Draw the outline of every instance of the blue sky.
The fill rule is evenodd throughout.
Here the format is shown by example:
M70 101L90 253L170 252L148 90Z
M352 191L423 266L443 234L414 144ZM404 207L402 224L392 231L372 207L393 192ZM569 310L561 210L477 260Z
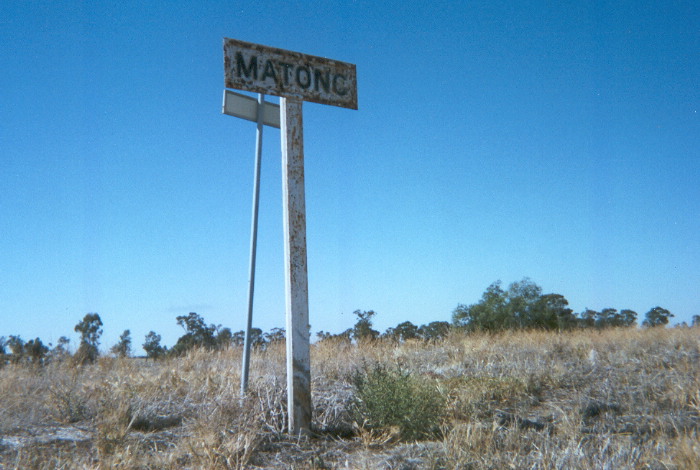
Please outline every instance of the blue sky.
M0 305L0 335L16 334L55 343L62 334L77 338L72 327L88 312L98 312L104 322L103 346L114 344L123 330L130 329L136 346L153 329L171 346L182 333L174 318L195 311L209 322L240 330L245 324L255 124L222 115L223 69L222 38L229 37L357 64L359 107L357 111L310 103L304 105L310 318L312 329L339 332L353 325L353 310L375 310L380 331L407 319L417 324L449 319L458 303L475 303L492 281L512 282L528 276L546 291L565 295L574 310L630 307L641 315L660 304L685 322L700 312L700 114L700 5L696 2L509 2L399 2L345 1L305 2L80 2L10 1L0 3ZM266 330L285 325L279 130L265 128L254 324Z

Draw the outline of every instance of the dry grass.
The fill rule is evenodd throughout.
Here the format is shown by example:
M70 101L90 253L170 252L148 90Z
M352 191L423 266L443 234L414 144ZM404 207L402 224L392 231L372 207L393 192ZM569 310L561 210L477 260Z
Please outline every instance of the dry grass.
M285 434L286 409L284 344L253 353L249 399L239 402L240 350L212 353L196 350L185 357L157 361L103 358L93 365L76 367L67 361L42 367L7 365L0 369L0 468L44 469L65 468L175 468L278 468L495 469L506 468L567 469L613 468L700 469L700 329L679 328L646 330L628 329L558 333L524 332L489 335L453 335L439 343L408 342L403 344L380 341L360 347L344 342L328 341L312 346L312 377L315 436L301 439ZM448 406L440 437L428 442L402 442L394 429L367 430L352 421L353 375L372 363L395 367L435 384Z

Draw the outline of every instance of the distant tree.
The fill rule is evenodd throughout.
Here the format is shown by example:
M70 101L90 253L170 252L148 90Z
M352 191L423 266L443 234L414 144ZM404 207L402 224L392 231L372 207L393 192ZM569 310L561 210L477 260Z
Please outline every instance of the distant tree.
M513 328L513 319L508 316L506 294L501 287L501 281L496 281L490 285L482 295L481 301L475 304L469 305L459 304L454 310L452 316L454 326L466 328L470 330L483 330L492 331Z
M618 327L624 327L633 326L636 322L637 313L626 308L618 313L617 309L611 308L605 308L600 312L596 312L595 327L599 328Z
M145 336L145 341L142 346L147 355L148 358L157 359L163 356L167 353L167 348L160 345L161 336L153 331L151 331Z
M321 330L316 333L317 340L319 341L323 341L329 339L332 335L331 333Z
M334 334L324 331L320 331L316 334L319 341L325 341L327 340L332 341L351 342L353 335L353 328L350 328L338 334Z
M634 310L624 309L620 311L614 308L606 308L599 311L586 308L582 313L581 312L576 320L579 326L585 328L595 327L599 329L613 327L630 327L636 325L637 314Z
M77 332L81 333L81 342L96 347L99 345L99 339L103 332L102 328L103 324L100 317L97 313L87 313L82 321L77 324L74 329Z
M622 309L619 314L617 322L616 320L617 325L615 326L630 327L636 325L637 315L635 311L628 309Z
M232 342L234 346L238 346L241 347L244 345L245 337L245 331L241 330L234 333L233 332L232 338Z
M264 348L267 344L262 329L255 327L251 328L250 339L251 346L254 347Z
M216 347L219 349L224 349L232 345L233 339L233 335L230 328L226 327L227 328L222 328L218 329L215 339Z
M695 315L692 317L692 321L691 326L694 327L700 327L700 315Z
M353 328L349 328L338 334L333 335L332 338L338 340L350 342L352 341L353 333L354 332Z
M394 341L404 342L408 340L418 338L418 327L409 321L405 321L392 328L388 328L384 334L385 337L396 340Z
M61 336L58 340L55 349L62 349L68 352L69 344L71 339L65 336Z
M527 278L511 283L507 290L502 289L500 280L492 283L482 295L481 299L478 303L470 305L459 304L453 311L452 319L454 326L471 330L500 331L498 330L525 328L557 329L568 328L576 322L572 311L568 307L568 301L562 296L558 294L542 294L542 288Z
M214 335L217 330L216 325L211 325L207 326L202 317L196 313L192 312L186 315L176 317L177 324L183 328L186 333L181 337L177 341L171 352L176 355L181 355L193 348L198 347L202 347L212 349L216 347L216 340Z
M362 311L358 309L353 312L353 313L358 319L353 328L352 335L353 339L357 341L365 341L375 339L379 336L379 331L372 329L372 318L377 314L373 311Z
M664 308L657 306L648 311L645 316L645 320L642 325L646 327L651 327L664 326L668 324L670 318L675 316L668 310Z
M98 313L87 313L82 321L75 326L74 330L81 334L80 344L75 356L77 361L82 364L95 361L99 354L98 345L99 347L99 339L103 332L102 328L103 324Z
M31 363L36 364L42 364L44 361L48 352L49 352L49 348L43 344L43 343L38 337L34 339L27 341L24 346L24 355Z
M450 323L445 321L435 321L425 325L421 325L416 332L418 337L426 341L436 341L445 338L448 334L451 328Z
M531 328L543 329L554 330L552 329L562 330L571 328L576 325L576 319L574 313L568 306L568 300L563 296L559 294L546 294L541 296L532 305L528 310L527 326Z
M538 312L536 310L542 294L542 288L526 277L522 280L511 284L506 293L506 310L509 316L512 317L517 328L532 328L541 327L537 323Z
M600 313L594 310L586 308L579 316L579 325L584 328L591 328L595 326L596 320L599 317Z
M12 354L11 358L12 362L19 363L23 359L24 355L24 342L19 335L10 335L7 341L7 346L10 350Z
M11 335L6 341L4 337L0 337L0 365L4 364L5 360L8 358L6 348L9 348L12 354L9 358L12 362L17 363L26 362L34 364L43 364L49 350L38 337L26 342L18 335Z
M595 327L601 329L610 327L615 326L616 320L618 313L617 309L611 308L605 308L600 311L595 319Z
M119 342L112 347L110 351L115 355L122 358L129 357L131 354L131 346L132 340L130 334L130 330L126 329L120 336Z
M265 349L267 346L269 341L275 341L284 340L284 329L278 328L273 328L270 333L264 333L262 329L256 327L252 327L250 333L250 341L251 347ZM243 329L232 334L231 342L234 346L241 347L245 346L245 332Z
M4 336L0 336L0 370L7 363L8 357L7 351L6 349L7 341L5 337Z
M60 361L70 356L69 347L70 339L65 336L61 336L58 340L56 345L50 350L48 355L50 361Z
M263 337L266 342L270 344L275 343L280 343L285 341L286 337L286 333L284 328L275 327L271 329L269 333L265 333Z
M211 325L207 326L203 318L195 312L191 312L186 316L176 316L177 324L185 329L186 333L192 336L193 340L201 346L211 345L213 342L214 334L217 330L217 326Z

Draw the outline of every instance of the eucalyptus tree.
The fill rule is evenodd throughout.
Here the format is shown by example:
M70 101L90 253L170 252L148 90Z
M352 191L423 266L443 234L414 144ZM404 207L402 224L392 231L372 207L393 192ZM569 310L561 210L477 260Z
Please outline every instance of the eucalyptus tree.
M645 315L645 319L642 325L648 327L664 326L668 324L670 318L675 316L668 310L659 306L657 306L649 310Z
M73 329L81 335L80 344L76 353L77 360L81 363L90 362L94 362L99 355L99 340L103 332L102 328L103 323L100 317L97 313L87 313L84 317Z

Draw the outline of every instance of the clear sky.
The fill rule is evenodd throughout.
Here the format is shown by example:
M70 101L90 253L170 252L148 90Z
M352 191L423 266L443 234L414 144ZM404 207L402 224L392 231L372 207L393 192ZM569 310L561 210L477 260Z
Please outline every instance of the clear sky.
M700 2L694 1L402 1L111 2L0 1L0 335L55 342L62 334L77 339L72 327L88 312L98 312L104 322L103 348L114 344L123 330L129 328L136 346L154 329L170 347L182 333L174 317L197 311L206 321L239 330L245 326L255 124L221 114L224 36L357 64L359 107L357 111L311 103L304 104L310 320L313 331L339 332L354 325L353 310L376 310L375 327L382 330L406 320L419 324L448 319L458 303L476 303L487 286L500 278L505 285L528 276L547 292L563 294L573 309L631 308L641 315L658 304L684 322L700 312ZM254 325L266 330L284 326L283 236L279 130L265 128Z

